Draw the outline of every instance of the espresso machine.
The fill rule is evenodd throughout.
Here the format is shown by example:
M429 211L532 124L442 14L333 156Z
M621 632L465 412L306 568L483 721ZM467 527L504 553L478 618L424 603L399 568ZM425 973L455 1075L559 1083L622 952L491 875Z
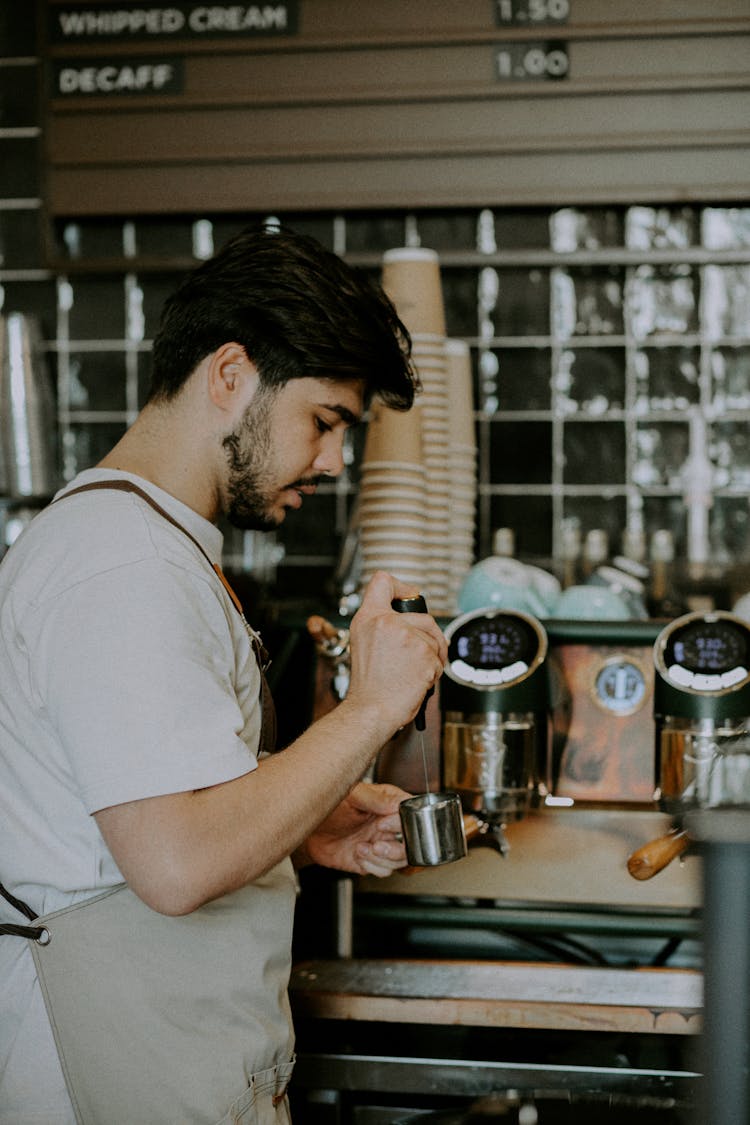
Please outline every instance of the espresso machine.
M750 807L750 625L727 611L707 613L693 613L676 619L661 632L654 649L655 670L654 713L656 732L656 796L664 810L679 820L687 810L728 807Z
M295 1081L321 1099L337 1092L375 1120L394 1121L381 1090L409 1105L467 1092L544 1089L564 1075L566 1102L588 1089L603 1097L633 1089L645 1100L688 1102L698 1079L689 1063L689 1048L700 1018L700 983L697 956L698 857L692 856L651 882L635 882L625 864L638 844L668 830L670 818L654 797L653 648L661 623L545 620L517 610L485 605L441 624L449 647L445 670L425 710L429 787L458 793L464 814L485 824L458 862L400 869L385 879L368 875L336 880L336 955L296 966L291 991L302 1030ZM421 751L410 728L398 734L379 754L373 778L417 793L425 785ZM337 704L343 632L316 619L307 623L320 655L316 695L320 713ZM318 918L321 896L311 898Z
M750 626L742 619L726 611L694 612L675 619L661 631L654 645L655 801L672 819L672 831L637 850L628 861L628 870L636 879L650 879L690 846L691 840L684 818L692 812L704 810L750 809Z
M525 817L544 791L548 751L548 719L549 697L546 661L548 642L544 628L536 618L520 611L486 608L469 612L453 620L444 631L448 644L448 659L441 686L442 728L442 768L444 788L458 792L465 812L476 814L490 828L484 839L493 842L502 855L509 851L504 826Z
M696 846L702 859L702 937L704 980L704 1015L698 1055L704 1081L695 1121L712 1120L722 1124L750 1119L750 1007L747 991L750 957L747 920L750 903L750 627L745 620L725 611L687 614L664 628L655 645L656 798L674 820L674 836Z

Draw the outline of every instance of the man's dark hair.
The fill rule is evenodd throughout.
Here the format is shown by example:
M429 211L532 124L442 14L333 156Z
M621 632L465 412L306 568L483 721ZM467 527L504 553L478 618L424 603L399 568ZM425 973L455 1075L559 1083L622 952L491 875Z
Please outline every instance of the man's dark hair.
M233 238L212 258L191 272L165 304L153 345L150 402L174 398L201 360L229 341L239 342L258 369L262 385L279 386L294 378L364 379L366 401L377 395L389 406L402 410L411 408L419 382L410 361L411 340L386 293L363 272L351 266L314 239L288 229L270 226L249 228Z

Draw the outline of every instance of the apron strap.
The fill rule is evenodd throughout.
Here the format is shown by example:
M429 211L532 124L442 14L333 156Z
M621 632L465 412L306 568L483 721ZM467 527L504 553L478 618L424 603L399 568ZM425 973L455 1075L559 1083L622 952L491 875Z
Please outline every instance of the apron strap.
M219 565L214 563L198 540L181 524L164 509L148 492L129 480L122 480L115 478L79 486L56 498L55 503L81 492L103 489L135 493L172 525L190 539L215 572L231 599L245 627L261 671L261 689L262 723L260 752L273 753L276 749L277 729L276 714L271 693L266 680L265 673L270 664L270 657L258 634L250 626L245 617L241 603Z
M218 564L213 562L199 541L181 524L164 509L148 492L129 480L112 479L82 485L65 493L51 503L55 503L82 492L101 489L114 490L135 493L172 525L183 533L194 544L210 565L221 582L241 617L250 637L255 652L262 669L266 670L270 662L269 656L259 636L249 626L245 618L241 602Z
M30 921L35 921L38 916L29 906L14 896L0 883L0 895L12 906L21 913L25 915Z
M56 503L78 493L98 489L118 490L137 494L166 520L190 539L207 561L221 582L240 616L246 629L261 672L261 704L262 714L260 752L273 753L276 748L276 716L272 698L265 676L265 671L270 663L269 655L259 636L249 625L244 615L241 603L218 564L213 563L200 542L181 524L175 519L144 490L131 481L115 479L107 481L93 482L71 490L51 502ZM0 935L26 937L45 945L49 940L49 931L44 927L19 925L12 923L0 923ZM14 896L0 883L0 896L32 922L39 917L28 905Z
M0 928L0 936L18 936L38 941L42 944L46 943L44 939L46 934L49 941L48 930L43 926L28 926L11 923L1 923ZM26 916L30 921L34 921L38 917L30 907L7 890L4 886L0 883L0 895L13 907L20 913Z
M49 943L49 931L43 926L38 927L18 925L10 923L2 923L0 926L0 936L15 936L33 940L43 945Z

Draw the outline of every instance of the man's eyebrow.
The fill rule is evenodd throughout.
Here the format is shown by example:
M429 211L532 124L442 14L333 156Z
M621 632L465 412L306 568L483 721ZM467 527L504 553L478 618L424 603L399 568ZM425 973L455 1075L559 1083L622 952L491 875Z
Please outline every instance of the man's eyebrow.
M347 425L354 426L360 423L362 419L360 415L356 414L344 405L336 403L319 403L318 405L321 409L325 409L337 414Z

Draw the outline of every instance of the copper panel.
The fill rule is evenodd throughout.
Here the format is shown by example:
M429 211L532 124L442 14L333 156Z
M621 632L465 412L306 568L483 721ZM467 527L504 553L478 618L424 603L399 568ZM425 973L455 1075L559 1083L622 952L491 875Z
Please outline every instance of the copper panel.
M654 790L654 725L652 711L654 673L650 647L565 645L552 650L550 660L559 695L553 721L553 788L556 795L581 800L616 802L652 802ZM618 712L607 708L601 697L600 678L620 666L632 669L644 679L637 701Z

